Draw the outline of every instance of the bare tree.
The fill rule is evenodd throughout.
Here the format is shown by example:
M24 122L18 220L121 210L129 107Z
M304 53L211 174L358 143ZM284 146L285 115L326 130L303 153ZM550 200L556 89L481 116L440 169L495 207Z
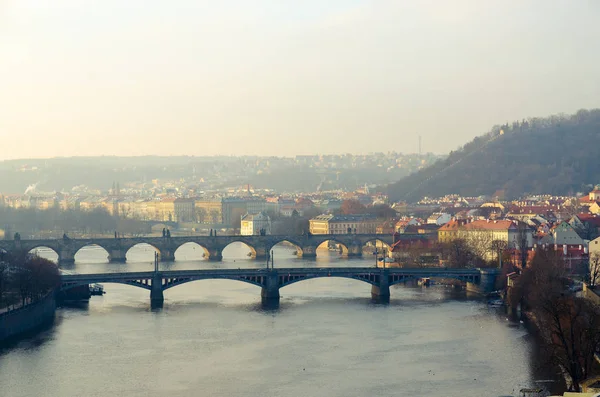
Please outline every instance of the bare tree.
M595 361L594 354L600 347L600 308L585 299L577 298L566 292L568 283L564 266L559 253L550 249L537 251L529 267L524 270L518 282L518 288L514 288L509 296L509 301L513 304L524 302L526 308L532 312L544 339L550 360L557 365L571 377L571 387L572 391L580 391L580 383L591 375L592 367Z
M28 300L33 301L40 298L48 292L58 286L60 282L60 275L57 265L51 261L41 257L22 252L16 252L10 259L9 263L13 269L11 279L10 277L11 288L17 291L20 296L22 305L26 304Z
M600 252L595 252L590 254L589 261L589 285L594 288L600 280Z
M498 267L502 267L502 258L508 247L508 245L506 241L502 240L493 240L491 243L491 249L494 254L495 254L495 258L498 262Z
M401 251L394 253L394 257L398 263L403 263L409 267L425 267L431 264L426 259L431 256L433 250L425 243L421 241L416 241L401 249Z
M467 235L466 241L470 249L479 261L478 262L484 261L488 259L488 255L493 249L492 245L493 241L493 236L492 232L480 231L472 232Z
M458 238L445 243L441 248L443 258L447 260L448 267L455 268L464 268L473 267L476 257L469 245L464 239Z
M591 375L593 365L595 361L595 353L600 346L600 312L599 308L586 299L563 295L550 299L542 299L536 309L540 323L549 333L547 340L547 346L550 351L551 360L569 374L571 381L570 390L580 392L580 383Z
M16 288L18 290L21 300L21 304L24 306L27 302L27 298L31 297L32 285L32 276L30 270L24 267L18 266L15 271L13 280Z
M523 222L519 222L515 244L515 246L518 250L518 254L519 264L521 269L525 269L527 265L529 254L529 245L530 241L529 237L530 231L529 227Z

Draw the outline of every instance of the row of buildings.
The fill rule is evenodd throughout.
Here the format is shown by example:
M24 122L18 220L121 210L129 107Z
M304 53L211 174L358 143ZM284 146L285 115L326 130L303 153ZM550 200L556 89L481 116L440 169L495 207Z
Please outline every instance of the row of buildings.
M295 212L302 215L305 210L315 205L310 199L289 199L277 197L244 197L198 198L159 197L149 198L132 198L112 196L92 196L86 197L54 195L50 196L41 196L2 196L0 202L3 206L17 209L28 208L39 210L46 210L50 209L92 211L98 209L104 210L113 216L148 221L188 223L215 224L230 226L237 222L245 213L256 214L261 212L277 214L283 216L290 216Z

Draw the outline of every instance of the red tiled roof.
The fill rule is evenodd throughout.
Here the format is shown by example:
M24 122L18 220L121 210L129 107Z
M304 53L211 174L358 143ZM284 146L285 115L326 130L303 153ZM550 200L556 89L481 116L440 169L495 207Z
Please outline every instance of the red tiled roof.
M510 220L499 220L495 221L481 220L477 220L464 225L464 229L469 230L507 230L510 228L516 228L516 225Z
M591 224L597 227L600 227L600 217L591 214L587 214L583 213L582 214L578 214L577 216L582 222Z
M466 224L466 220L452 220L441 226L438 230L441 231L448 231L457 230L462 226Z

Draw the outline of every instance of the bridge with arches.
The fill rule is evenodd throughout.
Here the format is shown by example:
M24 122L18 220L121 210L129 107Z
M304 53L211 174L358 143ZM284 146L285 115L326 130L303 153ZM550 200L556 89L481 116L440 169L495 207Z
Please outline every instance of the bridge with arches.
M89 274L62 274L60 291L65 294L72 289L96 283L120 283L150 290L150 297L153 302L162 302L164 298L164 291L173 287L198 280L217 279L235 280L251 284L261 288L261 298L268 300L280 300L280 289L292 284L315 278L337 277L357 280L371 285L371 296L379 300L388 300L390 295L390 286L421 278L450 278L467 282L467 290L485 294L494 290L498 269L466 269L420 268L415 269L389 268L341 267L339 268L295 268L225 269L166 271Z
M148 244L155 248L161 261L166 262L176 261L175 253L182 245L192 243L199 245L204 250L204 256L209 260L218 261L222 260L222 252L230 244L240 242L248 246L253 257L259 260L266 260L272 248L279 243L286 242L295 246L298 257L314 258L320 245L328 241L339 244L343 255L349 257L361 257L364 247L369 243L379 242L389 249L396 240L404 240L425 239L425 235L417 234L398 234L394 235L380 234L353 234L329 235L289 235L245 236L193 236L159 237L103 238L77 239L66 238L58 239L28 240L0 240L0 249L9 253L23 251L28 252L37 248L45 247L54 251L58 256L58 263L63 264L74 263L77 252L87 246L98 246L107 251L110 262L126 262L127 251L138 244Z

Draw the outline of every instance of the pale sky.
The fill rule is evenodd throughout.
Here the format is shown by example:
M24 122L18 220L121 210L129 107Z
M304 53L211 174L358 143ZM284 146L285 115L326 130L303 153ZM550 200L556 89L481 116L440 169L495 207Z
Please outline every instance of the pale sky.
M319 153L364 153L382 151L417 152L418 135L422 136L423 150L444 154L488 130L492 125L523 118L600 107L600 1L588 0L213 0L0 0L0 159L84 155L287 155Z

